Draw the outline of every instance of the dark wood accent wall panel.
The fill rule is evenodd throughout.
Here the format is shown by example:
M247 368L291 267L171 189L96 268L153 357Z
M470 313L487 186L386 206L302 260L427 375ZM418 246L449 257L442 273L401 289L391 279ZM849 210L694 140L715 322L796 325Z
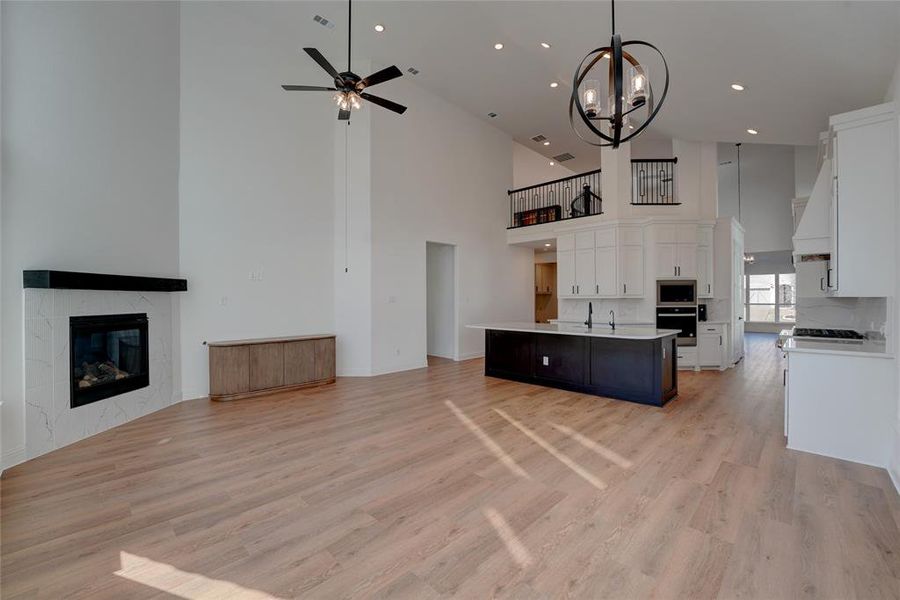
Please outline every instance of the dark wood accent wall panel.
M214 400L230 400L254 396L271 392L329 383L335 381L335 336L303 336L209 343L210 371L210 398Z

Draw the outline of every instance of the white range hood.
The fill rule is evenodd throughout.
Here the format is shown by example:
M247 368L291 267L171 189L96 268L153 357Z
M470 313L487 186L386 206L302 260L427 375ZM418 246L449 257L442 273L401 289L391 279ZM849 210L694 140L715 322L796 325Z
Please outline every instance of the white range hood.
M825 158L816 179L811 193L793 237L793 252L795 256L830 254L832 250L831 196L832 186L832 171L830 158Z

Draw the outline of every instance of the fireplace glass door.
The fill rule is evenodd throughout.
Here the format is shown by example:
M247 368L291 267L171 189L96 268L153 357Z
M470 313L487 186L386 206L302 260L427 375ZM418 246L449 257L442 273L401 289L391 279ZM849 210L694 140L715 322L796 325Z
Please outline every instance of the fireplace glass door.
M148 386L149 381L148 330L147 314L136 314L108 315L70 318L71 392L70 404L72 408Z

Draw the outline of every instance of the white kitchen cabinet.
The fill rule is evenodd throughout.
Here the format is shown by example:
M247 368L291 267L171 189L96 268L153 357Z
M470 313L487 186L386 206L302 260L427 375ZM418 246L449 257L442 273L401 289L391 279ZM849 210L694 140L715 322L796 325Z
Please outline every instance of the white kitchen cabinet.
M616 297L618 293L617 260L617 247L614 245L610 247L598 247L595 251L595 291L597 296L602 297Z
M828 293L826 285L828 261L822 260L815 261L799 261L795 264L797 296L801 298L817 298L826 297Z
M787 448L880 467L888 466L893 447L893 427L896 422L895 363L888 354L868 356L864 353L851 351L827 353L787 348L787 370L783 375L786 386L786 404Z
M644 251L642 246L620 246L618 252L619 264L618 264L620 288L618 291L622 297L644 297Z
M593 248L589 248L575 250L575 296L595 296L595 252Z
M726 340L724 324L700 322L698 326L698 366L702 368L707 367L717 368L721 370L728 367L727 362L725 348Z
M678 369L687 369L696 370L698 366L698 357L697 346L677 346L677 363Z
M557 237L557 251L570 251L575 250L575 234L564 234Z
M830 122L833 133L832 156L831 260L826 276L826 285L831 295L847 297L884 297L894 295L894 272L884 267L884 260L892 260L895 255L895 208L897 193L897 118L893 102L832 117Z
M575 250L588 249L593 249L595 246L595 233L592 229L588 231L577 232L575 235Z
M714 262L714 279L713 283L714 297L723 301L719 315L728 323L724 340L727 354L726 360L729 367L740 361L744 354L744 308L745 304L744 251L744 231L740 224L732 217L724 217L717 220L714 231L714 243L713 250L717 258Z
M557 251L557 293L558 297L575 297L575 250Z
M697 247L697 290L699 298L709 298L713 297L713 254L712 247L702 246Z
M658 278L674 278L697 279L697 269L698 227L694 224L665 224L656 226L656 242L655 246L656 266L656 274Z
M624 297L637 298L644 297L644 280L645 276L644 261L644 241L643 228L639 226L625 226L617 228L617 243L618 282L617 295Z

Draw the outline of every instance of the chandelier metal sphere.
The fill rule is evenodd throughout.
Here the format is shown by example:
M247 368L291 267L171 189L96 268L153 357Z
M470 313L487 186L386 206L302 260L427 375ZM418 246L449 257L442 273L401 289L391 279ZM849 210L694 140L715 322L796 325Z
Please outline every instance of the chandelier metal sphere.
M615 29L615 6L612 0L612 36L610 45L592 50L582 60L575 73L569 107L569 120L574 132L585 142L595 146L614 148L640 134L654 120L665 100L669 86L669 74L667 62L661 51L652 44L639 40L623 41ZM665 79L661 96L656 100L648 75L648 69L631 54L623 49L630 46L642 46L653 50L660 57L665 73ZM601 141L589 139L576 127L575 112L585 127ZM606 86L601 85L602 77L590 76L600 71L603 66L607 66Z

